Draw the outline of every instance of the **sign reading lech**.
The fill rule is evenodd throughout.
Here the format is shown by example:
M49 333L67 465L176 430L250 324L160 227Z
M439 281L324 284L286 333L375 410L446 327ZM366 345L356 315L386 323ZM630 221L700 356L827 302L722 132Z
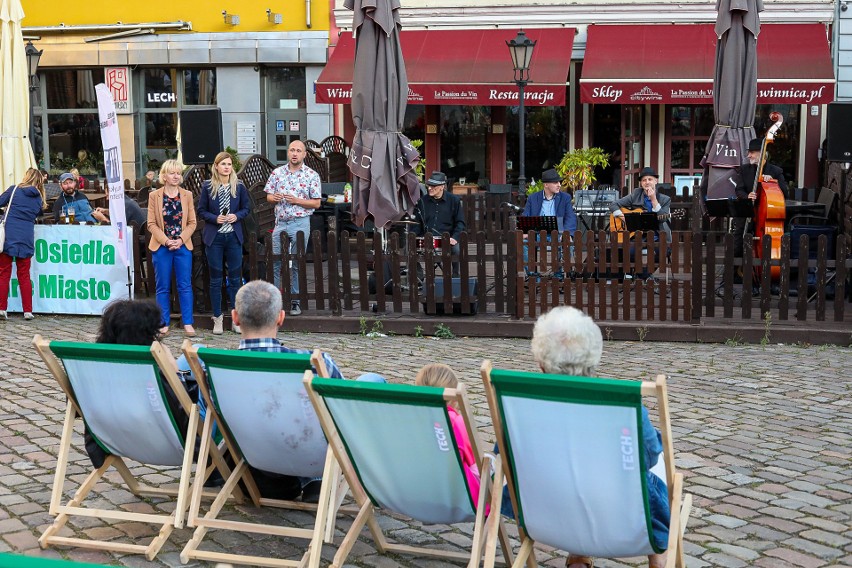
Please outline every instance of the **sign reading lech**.
M127 297L127 271L118 254L118 245L115 230L108 226L66 225L35 225L35 248L30 274L33 286L33 308L36 313L62 313L88 315L100 315L107 304L113 300ZM8 310L14 312L22 311L20 292L16 269L13 268L9 297Z

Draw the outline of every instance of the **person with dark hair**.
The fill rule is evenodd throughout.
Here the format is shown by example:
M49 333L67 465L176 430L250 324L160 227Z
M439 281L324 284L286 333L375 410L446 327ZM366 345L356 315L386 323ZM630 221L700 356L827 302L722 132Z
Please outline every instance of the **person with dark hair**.
M150 301L124 300L117 300L110 303L104 310L96 339L96 343L135 345L149 346L154 341L158 340L160 324L160 313L158 305Z

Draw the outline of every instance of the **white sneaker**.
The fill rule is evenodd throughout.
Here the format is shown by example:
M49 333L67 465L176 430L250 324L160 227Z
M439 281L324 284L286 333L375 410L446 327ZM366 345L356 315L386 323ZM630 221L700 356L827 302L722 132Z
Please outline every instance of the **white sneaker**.
M221 335L224 333L223 326L223 319L224 315L223 314L217 317L213 317L213 329L212 333L215 335Z
M33 320L34 318L34 314L31 312L25 312L23 316L24 320Z
M291 306L290 315L295 316L300 316L302 312L300 308L300 305L294 302Z
M0 310L0 318L6 320L8 319L7 312L6 310Z
M241 334L241 331L240 326L239 326L232 321L232 325L231 328L234 333Z

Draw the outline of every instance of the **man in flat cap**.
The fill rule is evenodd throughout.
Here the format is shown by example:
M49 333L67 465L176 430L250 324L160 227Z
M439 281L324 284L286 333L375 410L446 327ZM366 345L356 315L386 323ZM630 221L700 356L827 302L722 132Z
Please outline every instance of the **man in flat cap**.
M459 240L461 234L465 229L463 210L460 198L447 191L447 176L439 171L434 171L425 183L428 195L418 201L414 215L417 222L413 229L414 235L421 236L428 232L435 237L439 237L444 233L449 233L449 243L453 255L458 255L460 251ZM452 276L458 276L460 267L458 262L452 262Z

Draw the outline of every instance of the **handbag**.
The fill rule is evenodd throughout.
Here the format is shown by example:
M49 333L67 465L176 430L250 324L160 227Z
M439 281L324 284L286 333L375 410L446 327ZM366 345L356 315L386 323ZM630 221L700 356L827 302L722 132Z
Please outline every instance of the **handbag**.
M0 252L2 252L4 248L5 242L6 226L6 222L15 192L18 186L16 185L13 189L13 191L8 204L7 204L5 213L2 222L0 222Z

